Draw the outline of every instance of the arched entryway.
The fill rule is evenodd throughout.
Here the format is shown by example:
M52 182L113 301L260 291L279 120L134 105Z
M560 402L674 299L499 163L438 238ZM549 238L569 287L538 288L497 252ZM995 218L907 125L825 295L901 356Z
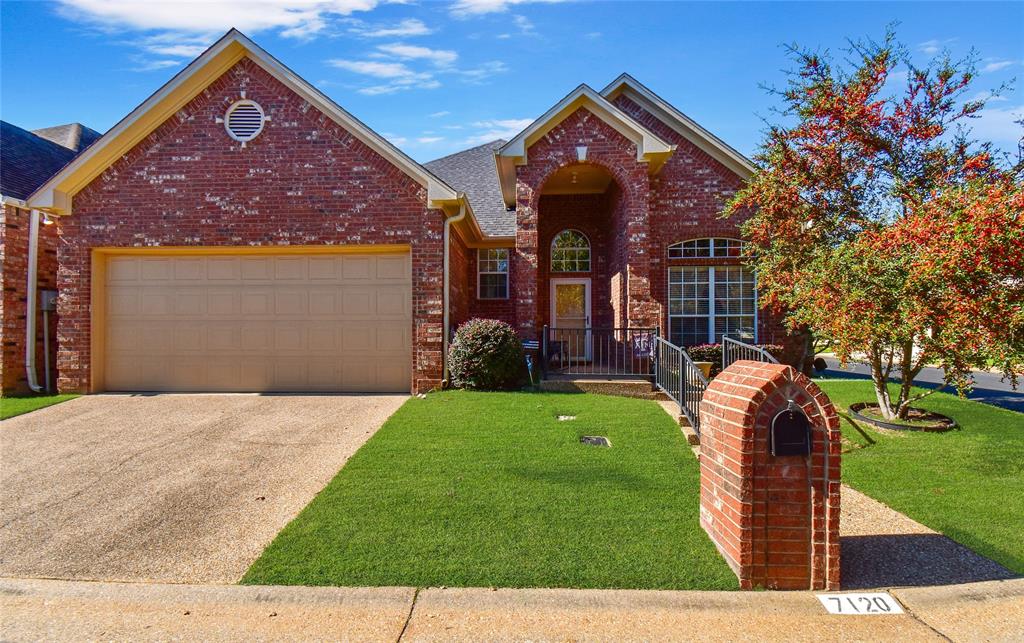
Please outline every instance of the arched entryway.
M541 186L537 200L537 311L541 326L549 328L548 339L557 364L573 363L580 370L633 372L642 366L634 364L633 335L630 313L629 275L631 254L630 241L630 196L611 171L600 164L581 162L563 166L551 172Z

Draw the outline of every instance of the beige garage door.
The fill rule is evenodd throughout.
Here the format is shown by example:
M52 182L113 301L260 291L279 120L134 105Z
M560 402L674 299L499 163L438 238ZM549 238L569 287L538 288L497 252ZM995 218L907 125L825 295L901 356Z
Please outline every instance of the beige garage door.
M106 263L102 387L112 391L409 391L411 387L411 271L409 254L398 254L130 256L110 256Z

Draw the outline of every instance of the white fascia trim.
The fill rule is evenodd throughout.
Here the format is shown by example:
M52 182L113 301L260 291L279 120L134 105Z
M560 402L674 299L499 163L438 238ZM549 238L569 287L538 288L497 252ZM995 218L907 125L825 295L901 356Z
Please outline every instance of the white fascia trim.
M601 91L601 95L610 99L616 95L622 87L628 88L641 105L656 116L660 116L665 123L741 177L748 178L756 171L756 166L750 159L701 126L627 73L623 73Z
M655 172L677 147L665 141L630 117L586 84L581 84L516 136L496 151L495 156L504 202L510 207L515 204L515 166L527 164L527 150L534 141L548 132L581 107L585 107L625 137L636 144L638 162L650 163L650 171Z
M8 205L19 208L24 209L28 209L27 205L25 200L19 199L4 195L0 195L0 205Z
M232 29L113 127L97 141L26 199L30 207L54 211L58 214L71 214L71 195L54 189L110 144L144 115L152 110L190 78L204 68L208 62L236 43L244 49L244 54L269 73L330 117L369 147L389 160L427 189L428 207L439 207L443 204L456 205L459 199L455 190L395 147L293 72L239 31ZM171 117L181 106L175 106L165 117ZM139 141L128 141L127 150ZM240 57L231 59L234 65Z
M497 151L497 156L516 158L519 165L527 163L526 156L527 144L538 132L545 133L556 126L576 110L569 108L579 101L625 136L637 143L637 160L643 162L652 154L667 154L675 150L673 146L642 126L584 83L574 90Z

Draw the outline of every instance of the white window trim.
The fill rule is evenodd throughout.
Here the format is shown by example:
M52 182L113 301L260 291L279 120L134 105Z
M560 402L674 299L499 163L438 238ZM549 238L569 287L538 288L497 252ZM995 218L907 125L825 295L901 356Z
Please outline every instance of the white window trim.
M671 260L710 259L724 259L737 258L737 256L723 255L715 255L716 242L739 242L741 253L746 243L744 240L733 237L704 237L700 238L685 239L669 245L666 249L666 257ZM705 240L709 241L708 249L708 254L690 257L682 256L672 256L673 248L674 250L677 246L681 254L685 249L685 244Z
M478 248L477 253L477 286L476 291L477 299L496 301L509 299L510 295L510 284L509 277L511 265L511 254L508 248ZM505 279L506 292L504 297L486 297L482 296L481 283L481 275L491 275L495 274L504 275ZM506 254L506 269L504 272L498 271L483 271L481 268L482 264L481 253L485 253L491 250L503 250Z
M716 343L715 338L715 270L716 266L708 266L708 295L709 299L708 314L707 343L711 344ZM753 288L754 309L753 316L753 343L757 344L759 340L759 317L757 275L756 271L752 271L754 283ZM678 266L669 266L666 282L666 293L667 311L671 311L671 288L672 284L670 274L673 269L685 267L683 264ZM667 312L667 328L669 339L671 339L671 321L675 318L698 318L704 315L674 314ZM734 267L732 266L720 265L717 267Z
M592 244L588 235L577 229L571 228L567 228L560 231L553 236L549 247L548 266L549 273L554 274L578 274L589 273L593 271L593 257ZM573 232L581 236L586 242L586 246L577 246L566 248L559 248L562 250L587 250L587 270L574 270L570 271L560 270L557 271L553 268L555 244L558 238L568 232ZM577 265L580 259L576 259Z

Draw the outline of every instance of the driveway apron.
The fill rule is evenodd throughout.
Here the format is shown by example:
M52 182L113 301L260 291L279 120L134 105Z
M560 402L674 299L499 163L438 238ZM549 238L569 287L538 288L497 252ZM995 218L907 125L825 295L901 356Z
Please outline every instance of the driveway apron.
M0 576L106 580L231 583L238 580L273 537L313 498L355 452L408 397L401 395L303 396L294 395L92 395L4 421L0 427Z

